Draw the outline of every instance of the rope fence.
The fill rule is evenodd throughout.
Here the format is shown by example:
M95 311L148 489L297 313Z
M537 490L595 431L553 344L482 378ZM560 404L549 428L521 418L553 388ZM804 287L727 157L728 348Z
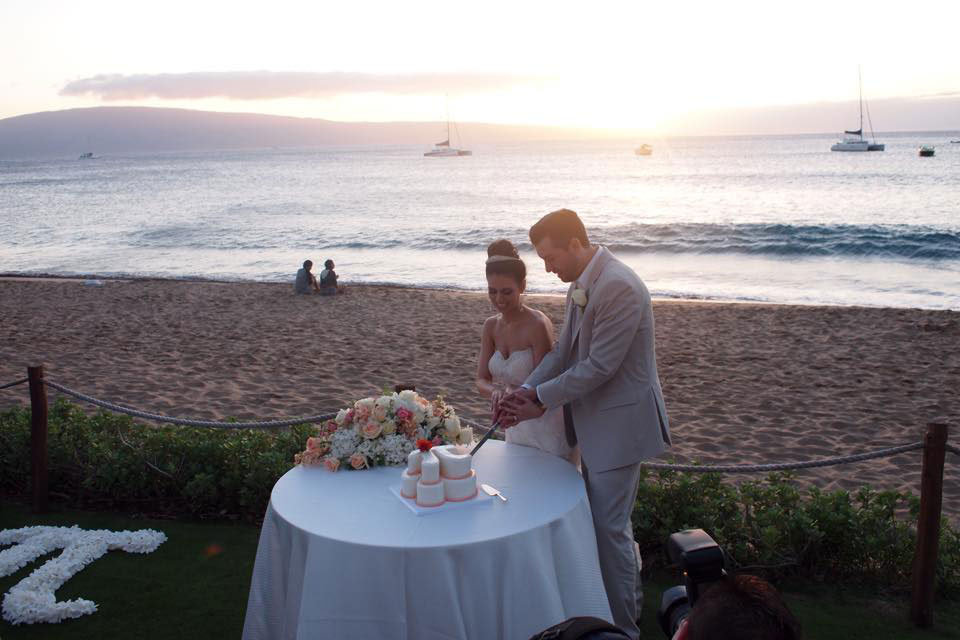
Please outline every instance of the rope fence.
M826 467L870 460L918 450L924 447L923 441L887 448L875 451L815 460L778 463L739 465L674 464L653 462L642 462L643 467L651 470L696 473L750 473L782 471ZM276 420L262 421L231 422L173 417L124 406L87 395L51 380L44 379L43 384L78 400L121 414L157 422L177 425L210 428L261 429L278 428L301 424L321 422L335 418L336 413L332 413ZM481 433L486 433L490 428L461 416L461 422ZM28 377L0 386L0 390L28 382ZM960 457L960 448L947 444L946 450Z
M28 382L28 378L22 378L24 379L17 380L6 384L0 385L0 390L9 388Z
M325 421L336 417L336 413L318 415L270 421L232 422L179 418L157 414L108 402L79 392L49 380L44 380L45 385L84 402L118 413L149 420L183 426L189 426L215 428L242 428L259 429L276 428L308 423Z

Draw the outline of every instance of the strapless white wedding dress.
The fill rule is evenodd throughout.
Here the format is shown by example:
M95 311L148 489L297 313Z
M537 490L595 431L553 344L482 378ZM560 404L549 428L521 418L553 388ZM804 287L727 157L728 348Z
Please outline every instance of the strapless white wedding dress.
M521 422L506 430L506 441L513 444L534 447L567 460L574 464L578 463L578 452L567 443L562 408L549 409L542 417ZM495 350L489 361L488 366L494 384L502 386L511 391L521 386L534 368L533 349L527 349L513 352L505 359L499 351Z

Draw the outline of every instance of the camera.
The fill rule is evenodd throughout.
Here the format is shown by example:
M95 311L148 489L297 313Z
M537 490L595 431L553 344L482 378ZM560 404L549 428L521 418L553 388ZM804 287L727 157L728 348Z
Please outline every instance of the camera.
M674 533L669 538L667 548L670 561L678 565L682 571L684 584L671 587L664 592L658 612L658 622L668 638L672 638L682 621L690 612L704 587L726 576L724 551L703 529L691 529Z

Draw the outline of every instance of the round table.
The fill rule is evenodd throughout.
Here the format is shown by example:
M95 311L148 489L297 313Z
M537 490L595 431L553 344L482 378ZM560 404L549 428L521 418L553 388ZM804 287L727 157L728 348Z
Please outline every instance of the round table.
M473 639L521 640L572 616L593 616L612 621L601 577L590 510L582 478L570 463L535 449L491 440L473 458L479 480L500 489L509 501L495 499L417 516L389 490L398 483L402 468L390 467L332 473L321 468L296 466L275 484L262 528L250 589L243 636L246 640L307 638L424 640Z

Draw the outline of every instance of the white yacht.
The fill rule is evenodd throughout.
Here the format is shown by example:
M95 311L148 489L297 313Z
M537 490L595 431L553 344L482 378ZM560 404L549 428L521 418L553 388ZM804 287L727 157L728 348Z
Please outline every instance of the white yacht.
M473 151L450 146L450 125L449 108L447 104L447 109L446 130L447 134L446 139L441 142L435 143L434 148L423 154L427 157L448 157L471 156ZM456 124L454 124L455 129L456 131ZM459 134L456 136L459 138Z
M884 143L878 143L874 140L868 140L863 137L863 113L864 101L862 95L862 80L860 76L860 70L858 66L858 72L860 125L858 129L854 131L845 130L843 140L832 145L830 151L851 152L884 151L885 147ZM873 138L872 124L870 119L868 106L868 121L871 131L871 138Z

